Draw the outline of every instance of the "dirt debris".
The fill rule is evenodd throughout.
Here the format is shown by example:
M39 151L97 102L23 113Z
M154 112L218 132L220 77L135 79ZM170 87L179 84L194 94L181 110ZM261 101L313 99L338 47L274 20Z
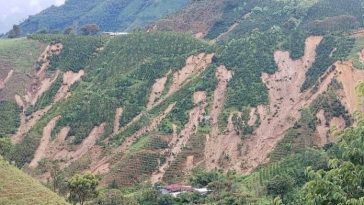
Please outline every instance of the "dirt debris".
M7 83L13 75L14 71L15 70L10 70L5 78L6 79L1 80L0 78L0 91L5 88L5 87Z
M324 110L320 110L316 115L316 117L319 121L318 125L316 127L316 131L317 131L315 140L315 144L322 147L328 143L328 133L330 128L326 125L327 123L325 116L325 114Z
M53 129L55 128L56 124L61 117L62 116L58 116L54 118L44 127L43 132L42 138L40 143L34 155L34 157L30 163L29 166L31 168L36 168L38 165L39 161L45 157L45 154L50 142L51 138L51 134Z
M364 49L362 50L358 53L359 61L364 64Z
M160 98L150 109L160 104L166 99L182 88L191 78L191 77L199 75L212 63L212 60L215 54L211 54L201 53L197 55L193 55L187 58L186 63L186 65L180 70L174 73L173 76L172 84L169 89L166 95Z
M346 124L345 119L341 116L339 117L333 117L330 122L329 125L330 123L330 128L333 128L334 127L341 131L342 129L343 131L346 127Z
M57 102L66 97L68 93L71 86L75 83L79 81L84 74L84 70L81 70L77 73L75 73L71 71L68 71L63 74L63 81L62 85L55 96L54 101L55 102Z
M224 151L232 151L231 146L236 147L237 140L240 141L240 137L234 138L234 136L238 136L231 129L232 123L228 123L229 130L227 134L219 134L218 118L223 108L225 100L225 96L229 80L232 78L232 72L228 70L222 65L217 68L215 75L218 80L218 84L214 92L213 103L210 113L210 119L211 129L210 134L206 136L205 156L206 160L205 161L206 167L211 170L218 167L217 162L220 157ZM229 121L231 121L231 117L229 117Z
M176 127L174 127L174 134L170 143L169 144L169 149L164 150L162 154L167 154L165 162L159 166L159 169L153 173L150 179L152 183L156 183L160 181L171 164L186 145L192 135L196 133L199 123L205 114L205 109L207 105L206 98L207 95L206 92L199 91L194 93L193 98L194 104L194 108L190 111L189 116L189 120L177 137L176 130L175 132ZM193 165L193 157L192 159L192 167Z
M55 74L51 77L49 78L45 78L38 83L34 84L33 85L31 90L26 93L28 94L24 96L25 102L28 104L26 105L30 105L34 106L38 100L45 92L49 90L49 89L53 84L56 80L59 74L59 73L58 69Z
M17 131L11 138L13 144L17 144L21 142L25 136L36 123L50 110L52 106L50 105L46 107L45 108L34 113L29 117L26 117L24 112L23 111L20 115L21 123Z
M163 113L158 116L151 121L148 126L144 127L137 131L132 135L127 138L120 146L115 149L113 149L109 155L104 157L91 165L91 169L92 173L98 173L103 174L107 173L104 171L109 170L110 162L111 159L118 154L127 152L129 147L133 144L143 135L155 129L161 122L173 109L176 103L172 103L165 109Z
M180 89L185 83L192 75L196 75L204 71L212 62L213 54L200 53L200 54L188 57L186 61L186 65L179 71L173 74L173 82L166 96L170 96Z
M247 124L249 125L247 126L253 126L255 125L257 120L258 120L257 113L256 115L257 110L256 108L252 108L249 115L249 120Z
M211 123L211 133L210 133L212 138L217 137L219 131L218 130L218 117L222 110L223 109L227 87L229 81L232 77L232 72L228 70L227 70L225 66L222 65L217 68L215 75L218 81L218 84L214 92L214 95L212 109L210 113Z
M268 156L275 146L282 138L284 134L300 117L300 109L310 104L315 97L326 90L331 79L327 78L320 84L317 93L310 90L302 93L300 89L305 80L306 73L315 61L316 52L316 48L323 38L319 36L311 36L306 39L304 56L300 59L296 60L291 60L289 52L276 51L274 55L275 60L278 66L278 71L272 75L266 74L262 74L262 79L269 89L269 98L270 102L268 106L258 106L258 111L261 121L260 125L251 137L243 142L243 163L242 172L249 172L261 164L268 162ZM239 167L237 164L235 167Z
M147 107L147 109L151 109L155 103L161 96L163 91L164 91L166 82L167 82L168 76L171 72L171 69L164 77L157 79L156 80L156 81L152 87L148 102Z
M104 132L106 124L104 123L102 123L102 124L93 128L87 138L82 141L81 145L79 145L75 152L71 152L69 156L70 160L67 164L69 165L70 163L75 161L79 159L83 156L94 146L95 146L97 139L101 137Z
M51 56L60 54L63 48L63 45L59 43L55 44L48 45L41 55L38 60L39 67L38 68L37 76L42 79L44 79L46 76L46 72L50 66L50 60Z
M343 62L338 62L335 64L336 70L337 79L342 83L343 87L344 96L342 99L343 104L344 104L349 111L349 112L353 114L354 112L359 111L363 112L364 110L363 104L363 100L362 98L358 96L356 89L360 82L364 82L364 71L354 68L353 63L349 61L345 61Z
M153 119L148 126L144 127L136 132L125 140L123 144L117 149L122 152L126 152L131 145L136 142L139 138L140 137L150 131L154 130L161 122L172 110L174 107L176 103L173 103L169 105L162 114Z
M122 115L123 111L123 108L117 108L115 114L114 120L113 133L114 134L116 135L119 131L120 129L120 119Z

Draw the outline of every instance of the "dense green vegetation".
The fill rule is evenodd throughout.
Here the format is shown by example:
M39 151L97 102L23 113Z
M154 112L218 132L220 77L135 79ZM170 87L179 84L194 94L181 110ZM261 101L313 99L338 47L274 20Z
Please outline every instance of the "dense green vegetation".
M0 101L0 136L7 136L15 133L20 125L20 114L21 110L15 102L7 101Z
M74 27L74 29L79 30L82 25L93 23L98 24L103 31L118 31L131 30L138 27L146 25L154 20L162 17L179 10L189 3L189 0L182 0L172 1L164 0L160 1L136 0L121 0L123 1L111 0L106 1L100 0L68 0L64 5L57 7L53 6L45 10L38 14L31 16L22 23L20 25L24 34L37 32L41 30L62 31L68 27Z
M157 78L164 76L169 70L176 71L185 65L185 61L188 56L207 50L208 45L187 35L171 33L136 33L113 38L87 37L75 37L86 45L78 46L72 36L60 36L38 35L34 37L43 41L59 42L68 46L59 56L51 59L51 63L61 67L72 64L77 58L69 57L80 52L79 49L86 54L78 54L79 62L74 69L84 68L86 73L83 80L73 91L73 95L65 102L61 102L50 111L30 132L21 144L17 145L18 155L14 157L20 166L30 161L39 142L43 127L48 120L58 115L62 116L53 132L55 134L64 126L71 126L70 136L75 136L73 142L78 145L87 136L94 126L106 122L107 126L104 136L111 134L113 121L114 112L118 106L124 109L120 125L124 126L140 113L144 111L151 87ZM53 93L52 89L41 98L48 102ZM192 94L192 90L186 90L183 95L188 100ZM122 136L115 136L119 144L128 132L124 132ZM104 48L96 54L96 49L100 47L100 38ZM174 111L174 119L179 120L179 111ZM157 110L163 109L170 101L158 106ZM138 128L134 127L130 133L134 132ZM206 85L200 84L201 89Z

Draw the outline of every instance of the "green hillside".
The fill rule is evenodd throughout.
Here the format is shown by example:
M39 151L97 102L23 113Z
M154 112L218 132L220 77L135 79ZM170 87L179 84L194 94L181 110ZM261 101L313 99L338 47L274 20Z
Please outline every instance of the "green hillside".
M182 8L189 3L189 0L177 0L175 1L159 0L92 0L67 0L65 4L59 7L53 6L35 15L31 16L20 25L24 34L31 33L44 29L52 31L62 31L68 27L74 27L77 31L82 25L95 23L101 27L102 31L129 31L135 28L141 27L151 22L156 19L160 18L176 11Z
M42 185L36 180L29 176L2 159L0 159L0 204L15 205L64 205L68 204L64 199L58 196L58 195Z
M29 77L29 83L18 89L13 88L18 81L3 82L8 72L1 70L0 109L0 152L4 157L33 176L44 179L65 197L65 181L77 173L92 172L100 181L99 195L90 197L89 204L175 205L190 204L235 205L253 204L262 205L326 205L333 204L362 205L364 197L362 136L364 127L362 117L363 109L364 49L364 0L210 0L181 1L97 0L68 0L63 6L50 8L26 20L21 26L25 32L33 32L40 29L61 30L69 26L79 27L87 23L96 23L105 31L132 31L124 36L96 35L92 36L36 33L20 39L0 40L0 63ZM171 184L188 184L198 187L207 187L214 191L206 195L185 193L173 198L158 191L159 187ZM159 19L146 30L131 30L138 26L143 26ZM20 96L23 106L14 100L16 94ZM15 169L3 162L4 170ZM28 196L28 191L18 190ZM43 49L43 56L37 60ZM13 146L8 145L12 138Z

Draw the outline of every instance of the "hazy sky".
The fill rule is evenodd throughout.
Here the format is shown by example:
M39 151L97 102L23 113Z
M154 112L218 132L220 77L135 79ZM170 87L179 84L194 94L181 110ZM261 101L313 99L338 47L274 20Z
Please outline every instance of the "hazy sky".
M63 4L65 0L0 0L0 33L4 33L10 30L13 24L17 24L22 21L26 19L29 15L31 15L35 14L48 7L52 5L52 4L58 6Z

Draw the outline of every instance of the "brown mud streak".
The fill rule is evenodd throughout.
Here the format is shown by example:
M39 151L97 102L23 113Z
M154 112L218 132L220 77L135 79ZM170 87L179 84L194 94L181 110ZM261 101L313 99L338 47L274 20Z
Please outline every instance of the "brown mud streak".
M215 75L218 80L218 84L214 92L213 104L210 113L211 130L209 134L206 139L207 139L205 149L205 161L207 169L213 169L218 167L217 162L220 157L224 151L232 151L231 147L236 147L237 143L236 139L240 139L240 137L236 135L236 133L230 128L232 123L229 123L229 129L227 134L223 134L219 135L219 131L218 118L223 108L225 100L225 96L227 89L228 83L232 77L232 71L227 70L225 66L219 66L216 71Z
M77 73L75 73L71 71L67 71L67 72L63 74L63 81L62 85L58 91L57 92L55 96L54 102L57 102L66 97L68 93L71 86L78 81L79 81L84 74L84 72L85 71L81 70Z
M4 80L1 80L0 78L0 91L5 88L5 87L7 83L13 75L14 71L15 70L10 70L8 74L7 75Z
M211 54L201 53L200 54L191 56L187 58L186 63L186 64L182 69L178 71L173 74L173 81L166 95L159 100L154 104L152 108L160 104L166 99L182 88L191 78L192 76L196 75L200 75L212 62L214 55L215 54Z
M346 62L338 62L335 64L336 70L337 79L341 82L343 86L344 96L342 99L343 104L344 104L349 111L352 114L358 111L364 112L363 101L360 97L358 97L356 89L360 82L364 82L364 71L354 68L353 64L349 61L344 61Z
M149 125L139 130L132 135L127 138L122 145L112 150L112 153L107 156L104 157L91 165L91 169L90 169L93 173L104 174L105 174L105 171L109 170L110 163L109 162L115 155L119 153L123 153L127 152L128 148L134 143L143 135L148 132L151 131L156 128L167 115L171 112L174 107L176 103L171 103L166 109L163 113L152 120Z
M113 134L117 134L119 132L120 128L120 119L122 115L123 111L123 108L117 108L115 113L114 122L113 130Z
M305 54L301 59L295 60L290 59L289 52L276 51L274 55L278 67L278 71L271 75L263 74L262 79L269 89L269 96L270 102L269 106L259 106L258 110L260 114L261 124L250 138L243 142L243 159L244 167L241 168L243 172L249 172L261 164L268 162L270 153L278 142L281 140L285 132L300 118L300 109L312 102L315 97L322 92L326 91L328 84L332 80L328 77L322 82L317 92L313 93L311 90L301 93L300 89L305 80L306 73L313 63L316 55L316 49L323 37L316 36L312 36L306 39ZM239 165L235 165L235 169L239 169Z
M193 94L193 99L195 106L189 113L189 120L177 137L174 129L174 135L169 145L169 149L164 150L162 154L167 154L166 160L164 164L160 165L159 169L153 173L150 179L152 183L156 183L162 179L171 162L173 162L178 155L186 145L193 134L195 134L200 121L203 117L205 113L205 109L207 105L206 100L206 92L199 91Z
M315 144L322 147L328 143L328 137L329 127L325 125L327 124L325 116L325 111L323 110L319 110L319 111L316 115L316 117L319 121L318 125L316 127L316 133Z
M154 102L157 98L153 97L150 97L149 102L147 106L147 111L149 111L163 102L169 97L171 96L187 83L188 83L192 76L196 75L200 75L212 62L214 54L199 53L201 54L189 56L186 60L186 65L178 71L173 74L173 82L166 95L162 97L160 95L158 101ZM125 126L118 131L114 136L120 133L129 127L141 118L143 114L137 115L134 119ZM163 80L158 79L156 83L163 84ZM150 104L151 100L153 102L151 106ZM159 84L158 87L162 87ZM167 72L166 76L169 74Z
M46 78L46 72L50 65L50 56L59 54L63 48L63 44L53 44L55 45L50 45L46 48L38 59L38 63L40 63L40 68L36 75L38 79L36 83L31 86L28 91L26 95L22 97L18 95L15 95L15 99L18 105L23 108L23 112L22 112L20 117L21 121L21 124L17 131L17 133L12 136L12 143L16 144L21 142L26 134L41 118L41 117L51 109L52 105L50 105L45 108L34 113L28 118L25 115L25 111L29 105L35 105L39 97L50 88L57 78L59 74L58 69L56 72L51 78Z
M29 166L31 168L36 168L38 165L39 161L45 157L46 151L49 145L51 138L51 133L52 131L55 127L57 122L61 117L62 116L58 116L54 118L44 127L42 136L41 141L34 155L34 157L30 163Z
M155 103L161 96L163 91L164 91L166 82L167 82L168 76L171 72L170 70L164 77L157 79L153 86L152 87L151 91L147 105L147 109L151 109Z

